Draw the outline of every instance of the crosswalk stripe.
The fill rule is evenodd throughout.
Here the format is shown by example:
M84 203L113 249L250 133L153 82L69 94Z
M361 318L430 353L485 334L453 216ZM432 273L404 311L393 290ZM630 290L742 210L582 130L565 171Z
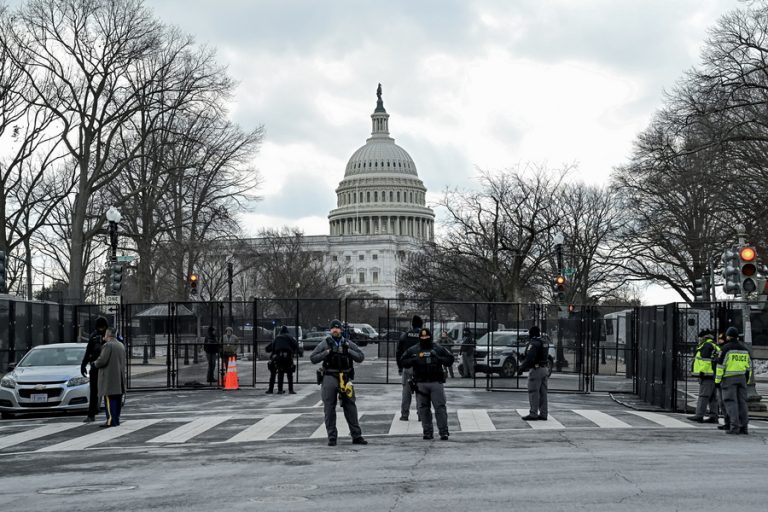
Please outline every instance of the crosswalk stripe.
M462 432L478 432L493 431L497 429L489 417L487 410L483 409L460 409L456 411L461 429Z
M287 425L302 414L296 413L291 414L275 414L267 416L253 425L242 431L225 442L232 443L265 440Z
M82 423L62 423L58 424L51 424L39 427L29 431L24 431L11 435L0 437L0 449L2 449L47 436L83 425Z
M603 412L595 410L586 410L576 409L572 411L580 415L596 424L598 426L602 428L633 428L628 424Z
M665 415L657 413L644 411L627 410L626 412L643 418L665 427L670 428L695 428L692 424L683 422Z
M349 427L342 412L337 411L337 418L336 425L338 438L341 438L350 436L350 432ZM327 437L327 431L324 423L322 423L309 437L314 439L318 438L323 438ZM358 415L358 419L362 418L365 413L359 411Z
M81 450L131 433L154 424L160 421L160 419L150 419L146 420L131 420L121 424L120 426L101 429L99 431L70 440L42 448L36 451L40 452L71 451Z
M417 418L409 417L408 421L400 421L400 413L396 413L393 417L388 434L389 435L422 434L422 427L421 423Z
M226 421L230 420L233 416L216 416L210 417L200 418L185 424L167 433L146 441L149 443L183 443L208 430Z
M543 430L559 429L563 429L566 427L557 420L550 414L548 414L548 419L545 421L526 421L532 429ZM522 417L527 415L531 412L526 409L517 409L518 414Z

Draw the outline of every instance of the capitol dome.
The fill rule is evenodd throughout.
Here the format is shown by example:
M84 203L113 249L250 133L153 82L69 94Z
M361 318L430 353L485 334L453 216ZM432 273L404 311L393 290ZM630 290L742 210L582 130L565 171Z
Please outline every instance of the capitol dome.
M377 106L372 116L372 132L365 144L354 152L347 163L344 178L337 188L337 208L329 212L330 232L331 236L383 234L412 237L424 240L433 240L434 212L425 203L426 188L419 178L414 161L406 151L395 143L389 132L388 125L389 115L384 108L380 83L377 92Z

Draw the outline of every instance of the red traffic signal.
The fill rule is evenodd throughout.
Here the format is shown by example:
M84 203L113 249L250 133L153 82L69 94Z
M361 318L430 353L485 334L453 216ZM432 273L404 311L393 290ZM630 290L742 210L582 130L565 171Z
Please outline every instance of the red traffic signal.
M197 287L199 279L199 275L192 273L194 274L190 274L189 279L190 286L192 295L197 293Z
M741 287L742 293L750 293L756 291L757 285L754 278L756 277L757 271L756 259L757 255L755 249L749 246L744 246L739 249L738 253L740 261Z

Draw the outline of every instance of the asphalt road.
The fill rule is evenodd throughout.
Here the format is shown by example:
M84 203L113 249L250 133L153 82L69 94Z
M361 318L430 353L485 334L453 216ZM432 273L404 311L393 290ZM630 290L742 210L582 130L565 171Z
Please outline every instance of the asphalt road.
M130 393L121 428L101 429L80 423L80 416L26 417L0 422L0 502L5 510L61 511L146 510L248 510L345 511L586 510L590 511L715 510L765 511L768 501L765 467L768 456L768 424L755 422L750 436L728 436L708 425L692 424L679 415L638 412L619 405L605 395L550 394L550 429L542 429L543 423L522 421L527 404L525 393L456 389L449 390L450 441L422 441L418 422L398 422L399 390L396 386L357 385L361 424L370 445L357 447L344 437L336 448L326 446L318 389L315 385L299 385L297 395L265 395L262 390Z

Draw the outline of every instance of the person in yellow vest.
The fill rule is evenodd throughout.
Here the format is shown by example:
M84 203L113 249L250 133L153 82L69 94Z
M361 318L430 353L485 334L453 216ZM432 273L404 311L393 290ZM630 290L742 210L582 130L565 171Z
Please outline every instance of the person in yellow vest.
M747 383L752 379L752 365L750 353L745 345L738 340L739 333L735 327L731 326L726 331L726 342L723 346L715 372L715 384L722 387L723 400L730 422L730 429L725 432L728 434L748 434Z
M705 329L699 333L699 344L697 345L691 371L693 375L699 378L699 391L695 414L687 419L700 423L718 423L718 400L717 391L715 387L713 361L717 361L721 348L714 342L714 335L711 330ZM709 416L705 417L708 408Z

